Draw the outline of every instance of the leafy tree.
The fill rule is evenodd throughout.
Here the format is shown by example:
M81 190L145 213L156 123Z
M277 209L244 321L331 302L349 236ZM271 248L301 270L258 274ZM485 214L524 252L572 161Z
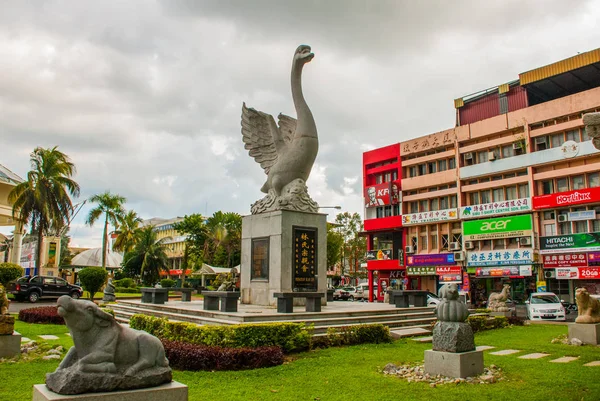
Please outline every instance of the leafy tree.
M78 276L81 283L83 289L89 292L89 297L90 301L93 301L95 293L100 291L106 282L108 277L108 272L104 268L98 267L86 267L79 272Z
M362 219L358 213L351 214L347 212L336 215L336 223L339 224L339 232L343 239L342 253L341 257L342 265L342 273L344 275L346 263L350 268L350 273L357 273L366 252L366 239L358 235L363 229Z
M0 263L0 284L7 288L9 282L13 281L20 277L22 277L24 273L24 269L20 266L12 263Z
M13 217L24 225L31 225L31 232L37 234L38 244L36 258L36 266L41 268L41 261L43 237L52 228L57 232L68 223L69 218L73 211L71 196L79 197L80 186L71 178L76 171L75 166L70 160L68 156L58 150L58 146L47 150L38 146L30 155L31 170L27 173L27 179L13 188L8 197L9 202L13 204Z
M89 226L93 226L96 221L104 214L105 216L102 247L102 268L106 267L108 233L108 227L109 223L115 227L118 227L119 220L125 213L123 206L127 199L116 194L111 194L109 190L104 193L95 195L90 198L90 202L98 204L97 206L91 210L89 212L86 222Z
M135 211L131 210L122 216L118 216L118 223L117 236L113 246L113 250L126 253L131 251L135 247L140 229L140 226L143 220L139 217Z
M197 265L201 265L203 261L203 252L204 246L207 236L207 231L205 223L205 218L199 214L194 214L190 215L186 215L183 220L173 225L174 229L179 233L187 235L186 242L186 247L188 252L189 258L196 261Z
M70 237L68 234L68 230L61 235L60 245L61 243L60 250L60 257L59 266L69 266L74 255L69 251Z
M342 235L335 224L327 224L327 266L328 270L333 267L340 262L341 257L342 253L342 247L344 243L344 239Z
M140 276L145 285L152 285L159 280L161 271L168 271L168 257L166 253L166 245L163 243L170 239L170 237L166 237L159 240L153 226L148 226L140 229L138 242L133 250L126 255L123 265L129 276Z

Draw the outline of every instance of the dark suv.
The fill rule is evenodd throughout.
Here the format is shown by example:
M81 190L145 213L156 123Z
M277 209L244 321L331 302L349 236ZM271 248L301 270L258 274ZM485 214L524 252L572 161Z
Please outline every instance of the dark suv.
M12 293L17 301L21 301L26 299L33 303L38 301L41 298L57 298L63 295L68 295L75 299L79 298L83 295L83 291L80 286L70 284L65 280L61 278L48 276L24 276L11 283L9 293Z

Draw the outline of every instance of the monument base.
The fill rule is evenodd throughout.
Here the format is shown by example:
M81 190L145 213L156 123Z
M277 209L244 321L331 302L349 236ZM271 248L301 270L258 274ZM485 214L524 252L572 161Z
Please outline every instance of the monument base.
M57 401L67 400L108 401L160 401L164 400L175 401L188 401L188 387L184 384L173 381L173 382L154 387L125 391L80 394L76 395L63 395L52 392L45 384L34 385L33 396L32 401L46 401L50 400Z
M580 340L585 344L598 345L600 344L600 323L593 324L573 323L569 323L568 326L568 339L576 338Z
M0 358L9 358L20 355L20 347L22 335L15 333L11 335L0 335Z
M455 353L430 350L425 350L424 372L433 375L442 375L455 378L462 378L471 377L479 375L484 372L483 357L483 351L471 351L459 353Z

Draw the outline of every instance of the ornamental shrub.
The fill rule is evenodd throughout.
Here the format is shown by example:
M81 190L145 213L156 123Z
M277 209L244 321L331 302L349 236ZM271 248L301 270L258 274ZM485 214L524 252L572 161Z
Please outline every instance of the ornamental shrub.
M46 306L44 307L39 307L24 309L20 310L18 316L19 320L24 322L31 323L51 324L55 324L64 325L65 323L63 318L57 314L57 307L53 306Z
M174 280L170 279L166 278L168 279L162 279L160 282L161 287L165 288L169 288L174 287L176 282Z
M391 342L392 338L388 327L381 324L361 324L363 325L349 326L345 326L337 328L332 327L328 328L327 333L328 343L335 346L342 345L349 345L369 343L379 344L377 343Z
M8 283L21 277L24 275L24 269L20 266L16 264L10 263L0 263L0 283L6 288L8 287Z
M118 287L116 287L115 290L116 293L141 293L141 290L138 288L119 287Z
M471 326L473 333L481 331L501 328L506 327L510 324L507 318L502 316L489 317L484 315L482 316L468 316L467 322Z
M94 296L96 292L99 292L106 282L108 275L107 271L101 267L86 267L79 272L78 276L84 290L89 292L90 296L89 300L93 301Z
M304 323L274 323L221 326L199 326L191 323L179 322L170 322L166 319L136 314L130 318L130 327L145 331L159 338L174 341L184 342L198 345L228 347L246 347L253 348L261 346L279 346L286 353L303 351L309 349L312 330L312 326L307 327Z
M116 287L130 288L134 288L135 286L133 279L129 278L123 278L119 280L114 280L113 283L115 286Z
M280 347L274 346L251 348L233 348L210 346L206 346L191 344L185 342L173 341L162 339L166 355L169 361L169 365L175 369L195 371L202 370L214 371L219 370L234 370L253 369L276 366L283 364L284 359L284 355Z

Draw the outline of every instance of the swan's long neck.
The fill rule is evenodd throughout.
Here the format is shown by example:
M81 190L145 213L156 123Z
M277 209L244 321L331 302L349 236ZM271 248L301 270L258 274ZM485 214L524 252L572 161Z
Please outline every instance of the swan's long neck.
M317 137L317 131L315 122L312 113L305 100L303 95L302 88L301 78L303 66L305 64L299 64L293 63L291 74L291 83L292 95L297 115L296 136L311 137Z

